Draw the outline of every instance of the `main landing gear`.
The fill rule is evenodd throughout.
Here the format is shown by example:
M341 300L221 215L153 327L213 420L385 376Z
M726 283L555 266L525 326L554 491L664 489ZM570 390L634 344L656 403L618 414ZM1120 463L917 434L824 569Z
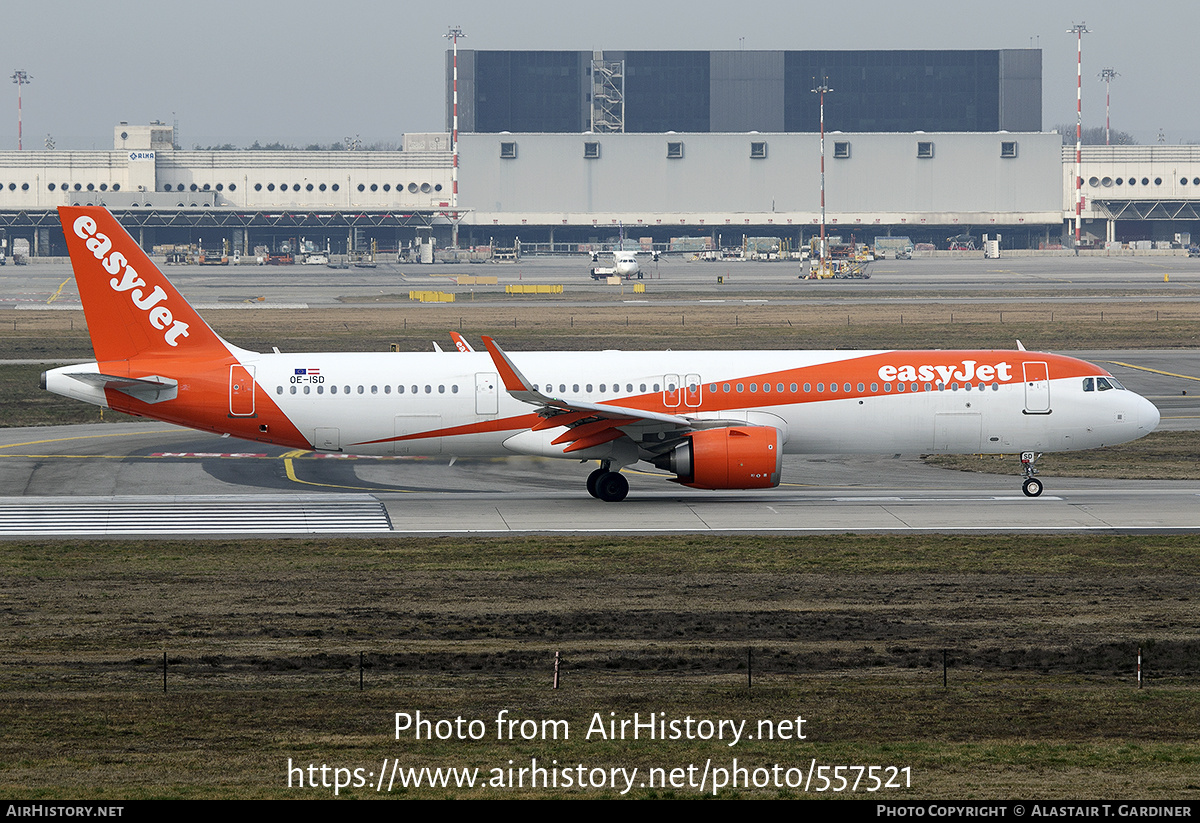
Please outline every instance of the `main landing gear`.
M605 463L590 474L587 480L587 490L591 496L606 502L619 502L625 499L628 493L628 482L625 477L618 472L611 471L609 465Z
M1035 464L1036 460L1040 455L1030 452L1022 452L1021 457L1022 471L1025 479L1022 485L1023 492L1026 496L1033 497L1040 496L1043 490L1043 485L1041 481L1035 478L1037 471Z

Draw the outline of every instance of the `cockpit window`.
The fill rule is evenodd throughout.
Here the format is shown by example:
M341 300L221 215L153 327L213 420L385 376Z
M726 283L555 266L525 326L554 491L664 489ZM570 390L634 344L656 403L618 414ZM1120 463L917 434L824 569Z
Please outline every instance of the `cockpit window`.
M1083 379L1083 392L1094 392L1094 378L1088 377Z
M1099 391L1105 391L1113 389L1114 387L1107 378L1101 377L1097 377L1097 386Z

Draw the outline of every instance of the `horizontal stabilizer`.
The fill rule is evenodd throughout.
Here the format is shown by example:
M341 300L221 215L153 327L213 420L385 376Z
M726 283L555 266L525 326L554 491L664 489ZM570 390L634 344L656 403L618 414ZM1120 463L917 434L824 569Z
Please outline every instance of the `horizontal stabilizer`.
M65 373L64 376L101 389L114 389L145 403L155 403L173 399L177 396L177 382L172 379L159 376L152 376L141 378L134 378L90 372Z

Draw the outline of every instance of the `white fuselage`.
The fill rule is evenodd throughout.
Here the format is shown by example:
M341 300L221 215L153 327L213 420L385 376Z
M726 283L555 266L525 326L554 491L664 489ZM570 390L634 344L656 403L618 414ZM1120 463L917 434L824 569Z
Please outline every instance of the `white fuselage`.
M1159 413L1149 401L1127 390L1084 391L1081 376L1051 380L1034 392L1016 372L1000 383L994 369L988 382L948 380L917 381L875 380L830 383L803 378L807 369L880 353L800 351L710 352L607 352L519 353L513 360L537 389L552 397L625 407L653 408L697 419L734 420L781 429L786 453L876 453L911 452L1003 453L1024 450L1076 450L1129 441L1155 428ZM369 454L447 454L560 453L521 420L535 409L508 396L487 353L246 355L240 361L254 370L258 391L266 393L318 449Z
M639 270L639 266L635 252L619 251L613 254L615 274L627 279L636 275Z

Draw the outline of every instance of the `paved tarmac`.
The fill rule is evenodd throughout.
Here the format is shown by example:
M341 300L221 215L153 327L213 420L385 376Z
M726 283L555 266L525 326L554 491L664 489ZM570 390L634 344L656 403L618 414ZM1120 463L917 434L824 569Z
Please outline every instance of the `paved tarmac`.
M800 281L805 264L793 262L692 262L674 257L643 262L643 284L657 303L687 305L702 301L751 299L782 303L873 302L886 296L890 302L925 301L931 293L948 302L1112 302L1134 296L1149 303L1200 299L1200 260L1183 257L1024 257L989 261L976 257L879 261L868 266L870 280ZM408 292L413 289L451 291L482 305L492 299L504 301L503 286L510 283L563 284L565 301L626 303L641 298L632 291L636 280L613 286L590 279L591 259L582 255L577 259L560 257L527 258L518 263L402 265L381 263L377 268L333 270L322 266L164 266L164 271L185 296L199 307L265 307L345 305L344 301L395 295L406 305ZM78 298L68 263L6 266L0 270L0 308L79 307ZM497 276L498 286L457 286L451 281L459 275Z
M528 458L454 461L443 458L366 458L319 456L237 441L157 423L124 423L0 430L0 505L58 497L66 510L83 498L252 496L265 500L317 494L373 497L383 503L395 533L549 533L913 531L1166 531L1200 529L1200 482L1108 481L1042 476L1047 492L1036 500L1022 496L1016 461L1011 476L964 473L927 466L916 456L789 455L784 461L784 484L769 491L706 492L679 487L658 471L629 471L630 497L621 504L606 504L588 497L583 484L590 466L568 461Z

